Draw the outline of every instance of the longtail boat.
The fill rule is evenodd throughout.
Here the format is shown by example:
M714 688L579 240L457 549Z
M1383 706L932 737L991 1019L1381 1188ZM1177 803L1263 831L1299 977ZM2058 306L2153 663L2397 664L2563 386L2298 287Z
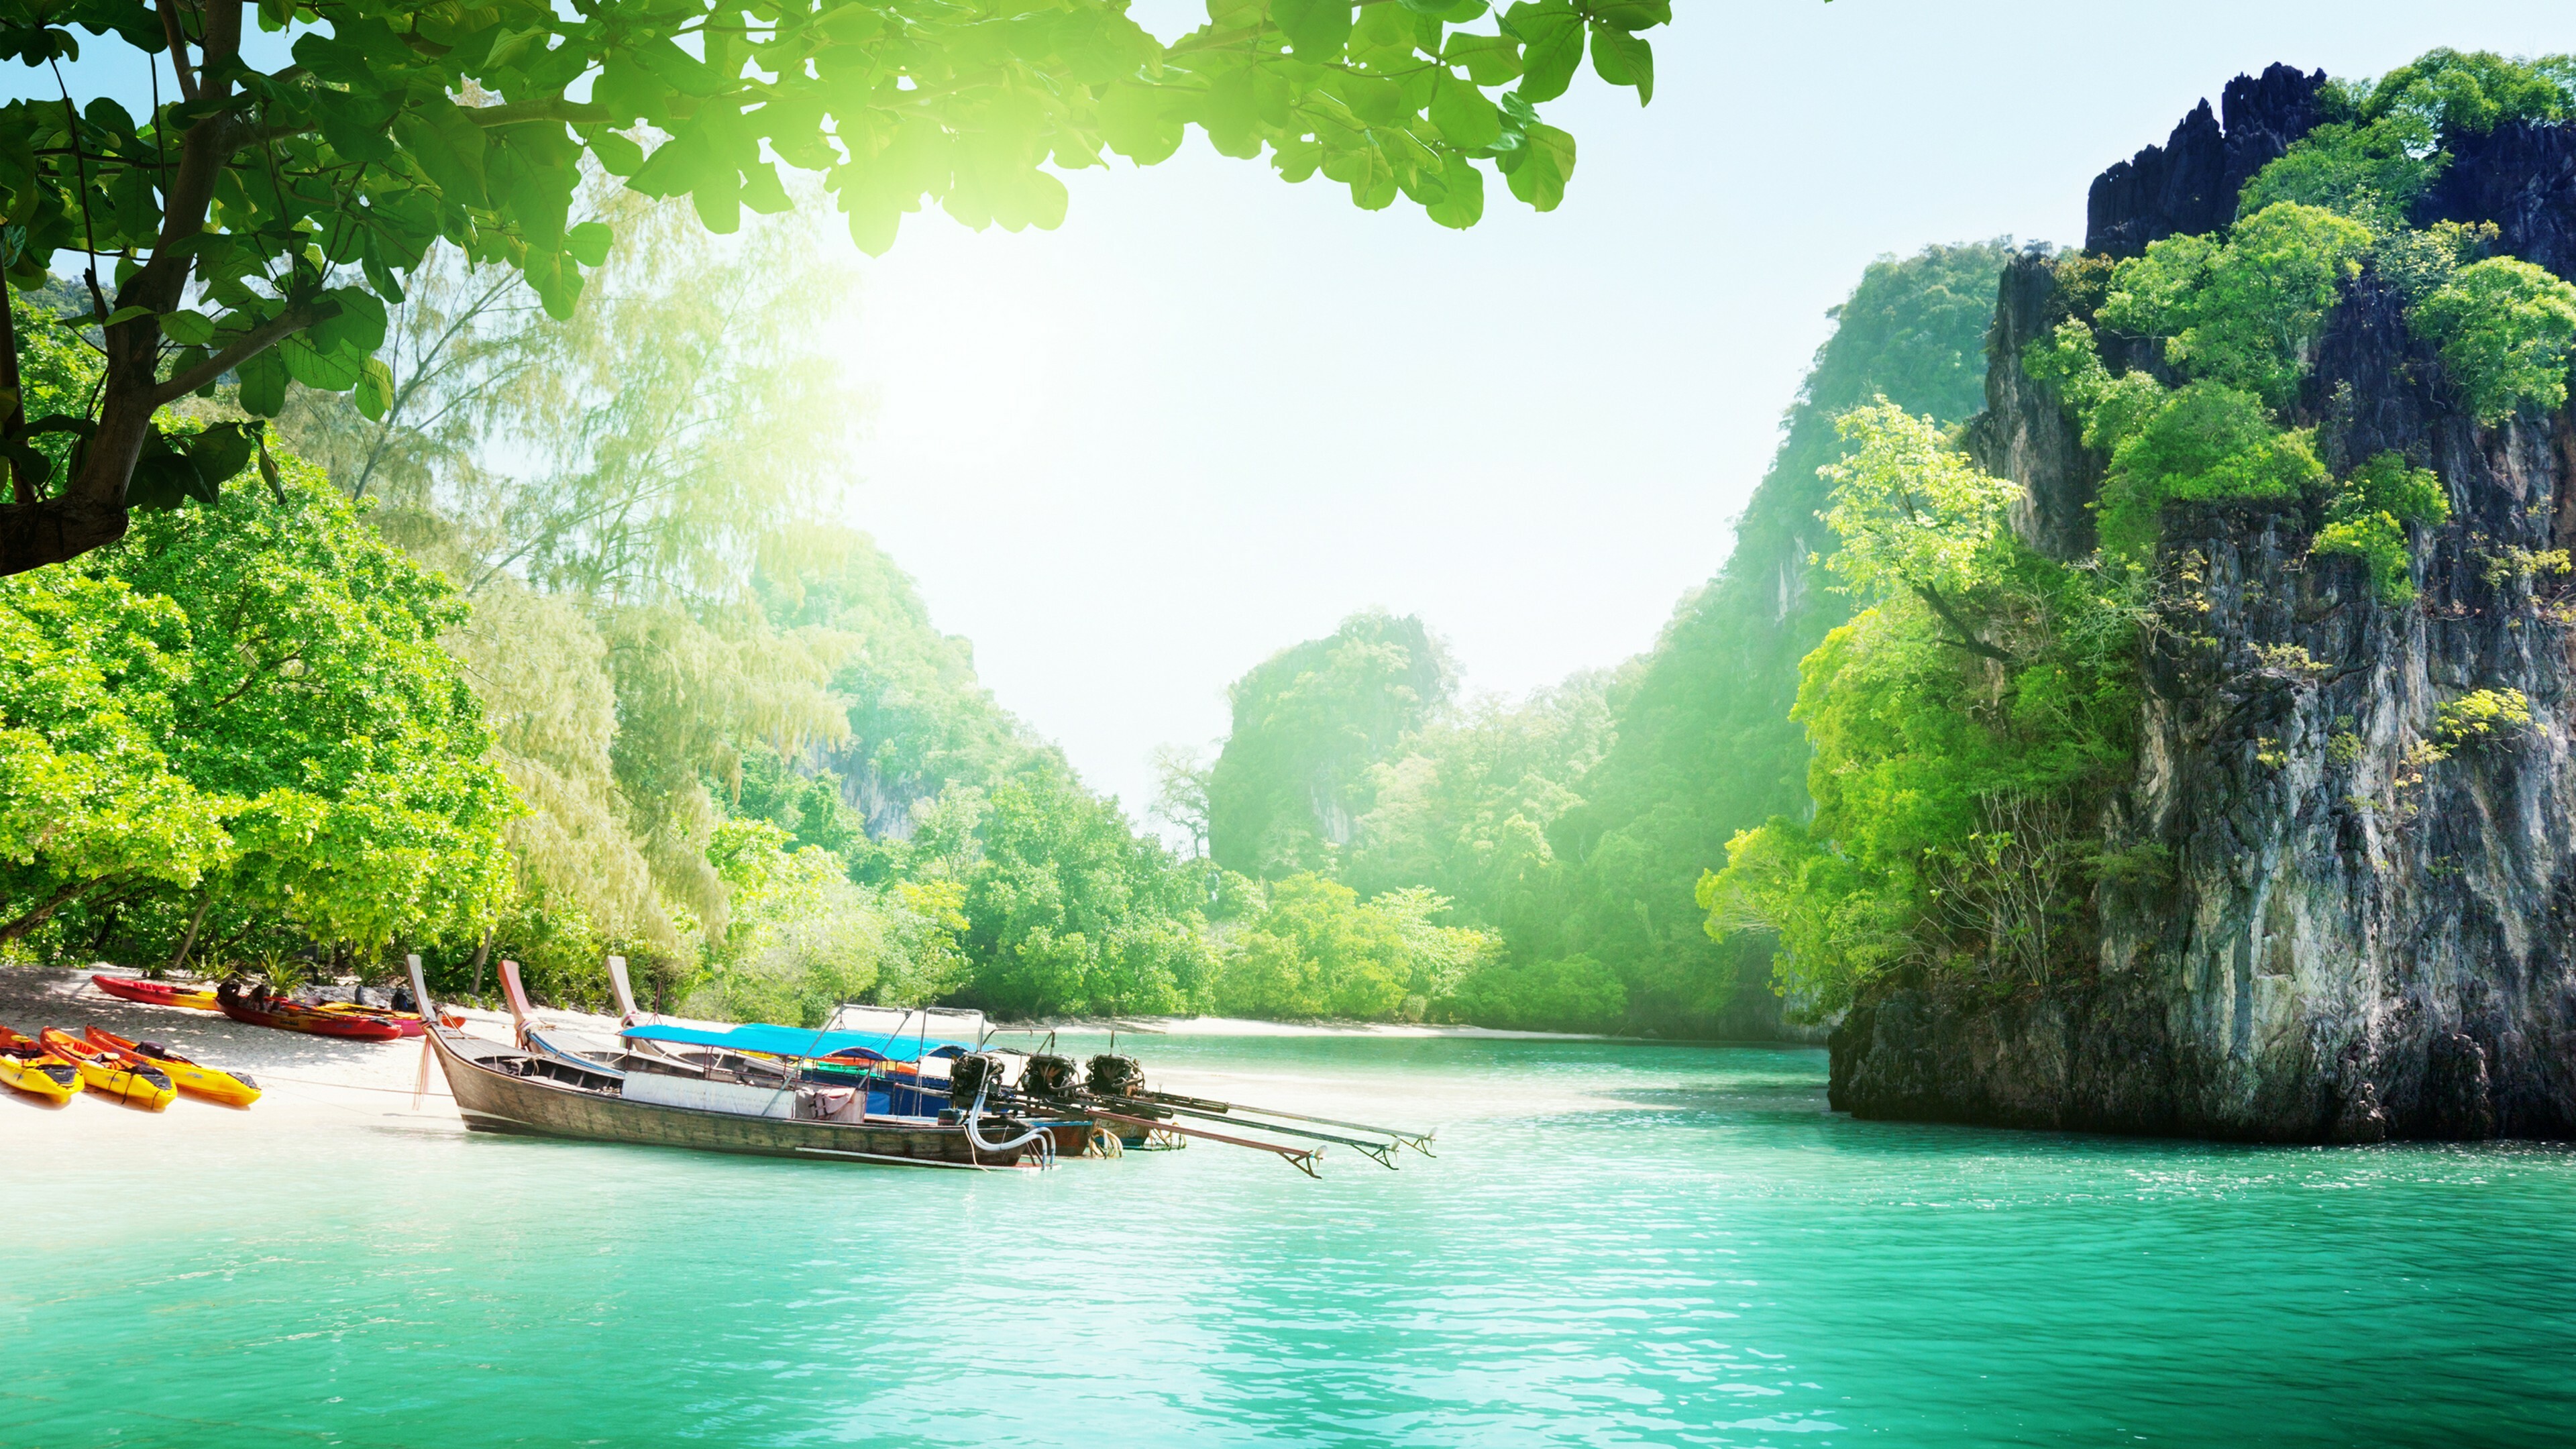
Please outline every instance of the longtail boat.
M59 1105L83 1090L84 1082L75 1065L51 1051L38 1040L29 1039L0 1024L0 1083Z
M211 988L132 977L92 974L91 982L107 994L129 1001L217 1012L221 1010L215 990Z
M244 990L238 982L227 980L216 991L219 1007L227 1016L245 1023L329 1037L374 1041L396 1040L406 1035L400 1025L368 1015L330 1012L263 992Z
M968 1009L842 1005L820 1030L771 1024L699 1021L644 1012L637 1007L623 956L610 955L605 961L619 1010L620 1037L604 1045L597 1033L573 1034L541 1026L522 1029L523 1040L545 1050L586 1052L595 1059L615 1061L642 1052L648 1061L717 1059L757 1073L774 1071L814 1087L852 1087L863 1092L863 1116L933 1119L958 1111L948 1076L953 1063L977 1051L990 1032L984 1012ZM1060 1156L1113 1153L1146 1142L1146 1134L1122 1127L1105 1127L1090 1116L1058 1107L1036 1115ZM504 962L503 976L511 991L514 1016L531 1016L510 963ZM1005 1062L999 1084L1014 1076L1027 1054L1006 1050L994 1054ZM1120 1140L1103 1150L1102 1132Z
M91 1093L112 1097L132 1106L155 1111L164 1110L178 1095L169 1076L154 1065L128 1060L92 1046L60 1029L48 1027L41 1030L41 1043L55 1055L71 1062Z
M263 1093L249 1074L231 1072L201 1064L156 1042L130 1040L93 1025L84 1030L89 1045L134 1064L158 1068L180 1090L229 1105L248 1107Z
M742 1079L711 1065L695 1076L657 1069L613 1070L489 1041L436 1022L423 1033L468 1127L473 1130L813 1160L974 1170L1043 1166L1053 1160L1049 1133L998 1114L944 1122L914 1119L863 1121L862 1095L854 1090ZM435 1011L416 955L409 960L414 997L427 1017Z

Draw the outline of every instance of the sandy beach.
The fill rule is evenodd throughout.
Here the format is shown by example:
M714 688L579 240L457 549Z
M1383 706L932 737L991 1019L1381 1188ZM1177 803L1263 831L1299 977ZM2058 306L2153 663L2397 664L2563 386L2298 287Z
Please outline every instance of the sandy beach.
M90 970L0 967L0 1022L30 1037L48 1025L74 1033L91 1024L130 1039L156 1041L207 1065L250 1073L264 1093L248 1110L217 1105L186 1095L161 1112L146 1111L82 1094L58 1108L13 1091L0 1090L0 1144L61 1140L61 1128L77 1122L80 1141L100 1147L165 1137L181 1123L192 1134L219 1136L396 1117L464 1129L434 1069L428 1092L414 1109L413 1091L424 1055L421 1041L367 1042L325 1038L240 1023L216 1013L130 1002L110 996L92 984ZM499 1039L508 1036L506 1016L468 1011L469 1029Z
M418 1039L376 1043L317 1037L242 1023L216 1013L124 1001L91 983L92 970L131 974L114 968L0 967L0 1022L31 1036L49 1025L75 1033L92 1024L131 1039L157 1041L205 1064L252 1074L265 1093L251 1109L229 1108L184 1095L161 1113L132 1108L84 1094L59 1107L0 1089L0 1147L64 1144L68 1128L85 1147L123 1152L165 1143L171 1127L214 1136L401 1124L435 1130L465 1130L434 1065L418 1097L425 1052ZM1452 1026L1392 1024L1292 1024L1212 1017L1117 1020L1121 1049L1142 1054L1155 1081L1174 1089L1222 1095L1293 1091L1303 1100L1355 1111L1372 1105L1354 1084L1237 1070L1191 1071L1152 1061L1151 1038L1341 1037L1391 1039L1471 1038L1580 1041L1594 1038ZM498 1041L511 1037L506 1013L448 1007L467 1019L467 1031ZM1111 1031L1109 1020L1084 1020L1039 1026L1082 1039L1082 1052L1100 1049L1089 1037ZM544 1017L561 1025L613 1031L614 1018L547 1009ZM1028 1046L1014 1029L997 1035L997 1046Z

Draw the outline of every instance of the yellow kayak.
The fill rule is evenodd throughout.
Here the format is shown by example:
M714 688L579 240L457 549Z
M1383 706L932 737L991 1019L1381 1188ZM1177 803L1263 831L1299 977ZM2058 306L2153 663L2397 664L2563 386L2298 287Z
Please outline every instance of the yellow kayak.
M89 1089L137 1107L156 1111L165 1109L176 1098L176 1090L167 1074L148 1064L130 1063L110 1053L91 1048L65 1031L48 1027L41 1032L42 1044L53 1053L72 1062Z
M40 1043L20 1035L5 1026L0 1026L0 1083L54 1103L62 1103L83 1089L83 1082L73 1064L57 1056Z
M246 1107L259 1099L263 1092L247 1074L226 1071L198 1063L156 1042L128 1040L93 1025L84 1030L90 1045L131 1065L159 1069L177 1089L229 1105Z

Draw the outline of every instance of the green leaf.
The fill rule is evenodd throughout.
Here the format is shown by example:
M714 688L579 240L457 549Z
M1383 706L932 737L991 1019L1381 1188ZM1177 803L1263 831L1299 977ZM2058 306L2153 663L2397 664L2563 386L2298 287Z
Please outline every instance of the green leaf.
M516 62L533 47L542 53L550 33L543 25L522 30L503 30L494 42L479 68L479 73L488 74Z
M199 473L218 482L235 477L248 465L255 446L255 435L251 425L236 423L211 425L186 441L187 453Z
M1499 108L1473 85L1443 73L1438 79L1436 94L1428 110L1429 118L1450 144L1464 151L1475 152L1491 147L1502 134L1502 117Z
M1568 0L1524 0L1508 11L1508 18L1523 40L1523 78L1517 92L1532 103L1546 102L1564 94L1584 54L1583 23Z
M355 386L360 375L360 356L337 350L325 351L307 334L296 334L281 340L273 350L281 362L287 375L297 382L316 390L336 392L346 391Z
M1344 75L1339 80L1340 93L1353 115L1366 124L1377 127L1395 127L1410 115L1401 86L1393 80L1370 76Z
M1426 214L1437 224L1455 229L1464 229L1474 226L1481 217L1484 203L1484 179L1481 170L1464 156L1452 155L1445 158L1440 178L1444 194L1426 205Z
M1141 83L1124 82L1110 86L1099 98L1096 109L1103 141L1113 150L1141 165L1153 165L1172 156L1184 139L1184 125L1168 115L1162 93L1155 87Z
M172 341L189 346L202 346L212 341L215 329L213 321L194 311L180 310L162 315L160 325L162 333Z
M874 40L884 32L886 18L883 13L865 4L852 3L827 11L810 27L835 43L859 45Z
M1525 146L1516 154L1520 158L1506 177L1513 194L1540 212L1553 210L1561 201L1575 164L1575 139L1568 133L1542 123L1528 127Z
M274 417L282 410L288 373L275 348L257 354L241 363L236 371L239 379L239 404L245 412L257 417Z
M129 306L115 309L105 320L102 326L115 326L125 322L155 315L150 308L139 306Z
M572 227L566 232L564 250L583 266L595 268L604 264L614 238L612 229L600 222L585 222Z
M398 114L393 123L394 135L451 203L478 206L486 204L483 131L460 108L440 98Z
M1672 8L1669 0L1603 0L1592 7L1595 21L1623 31L1634 31L1671 23Z
M1352 0L1272 0L1272 15L1281 32L1287 37L1298 60L1325 65L1340 58L1356 24Z
M269 451L263 429L257 445L257 464L261 477L281 507L287 506L288 501L283 491L280 471Z
M1521 44L1509 36L1454 33L1447 38L1442 54L1444 63L1464 70L1468 79L1481 86L1493 86L1511 81L1522 74Z
M637 142L604 126L584 128L582 134L593 155L610 175L630 177L645 163L645 153Z
M1591 34L1591 54L1596 72L1603 80L1613 85L1636 87L1641 106L1651 101L1654 83L1652 50L1649 42L1635 34L1595 22Z
M127 508L154 511L177 509L184 500L192 498L211 506L221 501L217 483L205 477L187 455L163 451L139 458L127 488Z
M361 365L361 374L354 393L354 401L361 414L371 421L381 421L390 407L394 391L394 380L389 366L379 358L369 356Z
M0 455L16 465L36 488L41 489L50 482L53 468L52 459L23 441L0 443Z

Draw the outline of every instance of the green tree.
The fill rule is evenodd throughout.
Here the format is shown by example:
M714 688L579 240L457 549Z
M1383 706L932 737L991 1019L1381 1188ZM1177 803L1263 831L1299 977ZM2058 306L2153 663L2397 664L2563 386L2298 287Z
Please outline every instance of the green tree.
M1396 917L1366 908L1351 888L1309 872L1280 879L1271 888L1268 906L1235 940L1216 982L1216 1007L1226 1014L1271 1018L1384 1019L1393 1016L1406 997L1413 973L1403 931Z
M2495 424L2527 405L2549 413L2565 405L2570 354L2576 354L2576 287L2537 266L2511 257L2494 257L2463 266L2410 310L2410 327L2439 346L2445 367L2479 420Z
M1953 631L1943 642L1971 653L2009 662L2011 657L1984 639L1959 612L1959 598L1979 583L1981 559L2004 528L2006 511L2021 489L1982 473L1949 448L1932 418L1911 416L1883 398L1873 405L1851 411L1836 422L1841 437L1857 444L1849 457L1819 471L1833 485L1832 506L1822 517L1841 542L1828 566L1863 597L1876 599L1901 590L1918 598Z
M223 823L240 801L198 790L163 749L176 723L173 693L190 674L186 617L170 599L135 592L124 580L58 572L0 583L0 744L0 947L21 938L83 898L153 886L188 889L233 858L237 849Z
M1229 689L1234 725L1211 771L1208 787L1210 852L1220 867L1264 878L1326 868L1352 838L1354 822L1371 808L1372 770L1449 704L1455 688L1453 665L1419 619L1371 612L1347 618L1332 635L1286 649L1249 671Z
M1631 1029L1670 1034L1763 1030L1778 1012L1769 990L1770 938L1744 933L1720 942L1704 934L1693 891L1705 868L1725 860L1728 838L1775 815L1805 816L1809 745L1789 714L1799 689L1799 663L1852 608L1824 566L1836 543L1818 517L1830 500L1818 470L1845 455L1834 417L1883 394L1904 411L1958 423L1984 404L1985 340L2008 247L1993 243L1935 248L1871 264L1842 306L1785 421L1782 444L1736 526L1733 550L1714 579L1681 601L1651 650L1628 668L1609 693L1612 727L1602 760L1579 779L1576 802L1548 828L1564 877L1552 929L1515 928L1515 959L1541 961L1587 956L1614 972L1625 987Z
M477 936L502 900L508 867L501 830L517 808L504 777L488 763L482 709L438 639L464 615L449 585L383 542L318 472L288 459L273 498L239 497L228 508L156 513L117 545L14 585L6 621L22 631L32 669L13 677L7 718L22 737L1 814L79 806L23 837L7 891L22 931L51 915L64 940L120 938L151 953L313 943L362 951ZM114 851L94 832L121 810ZM82 799L45 800L78 785Z
M1640 32L1670 20L1665 0L1522 0L1482 31L1483 1L1362 5L1341 0L1223 0L1201 29L1166 46L1127 17L1123 0L1057 0L1031 8L823 0L731 10L680 0L600 13L521 0L485 6L219 0L190 5L91 0L70 9L14 0L0 8L0 49L35 67L81 54L75 25L140 55L156 76L152 113L139 120L111 98L22 100L0 108L0 189L9 195L8 276L33 287L56 252L82 252L92 321L104 331L105 379L96 412L27 420L14 397L0 411L0 442L23 444L35 427L72 426L87 437L82 459L58 492L27 450L12 450L13 500L0 508L0 574L58 562L121 536L127 507L213 489L232 474L220 455L164 454L154 444L158 409L237 371L247 412L275 415L289 379L385 409L394 385L376 353L403 280L442 239L474 262L517 268L556 316L566 316L612 241L607 226L571 219L585 165L650 196L685 196L713 231L792 204L778 166L819 175L862 247L883 250L902 215L931 198L968 225L1055 226L1067 200L1055 171L1101 164L1104 150L1149 163L1169 157L1193 123L1226 155L1268 155L1286 179L1325 174L1370 208L1407 196L1446 226L1478 220L1487 166L1534 208L1555 207L1573 167L1574 141L1535 110L1566 91L1587 51L1602 79L1652 95L1652 52ZM264 72L246 61L242 27L251 18L273 32L300 23L291 64ZM177 458L137 474L145 456Z

